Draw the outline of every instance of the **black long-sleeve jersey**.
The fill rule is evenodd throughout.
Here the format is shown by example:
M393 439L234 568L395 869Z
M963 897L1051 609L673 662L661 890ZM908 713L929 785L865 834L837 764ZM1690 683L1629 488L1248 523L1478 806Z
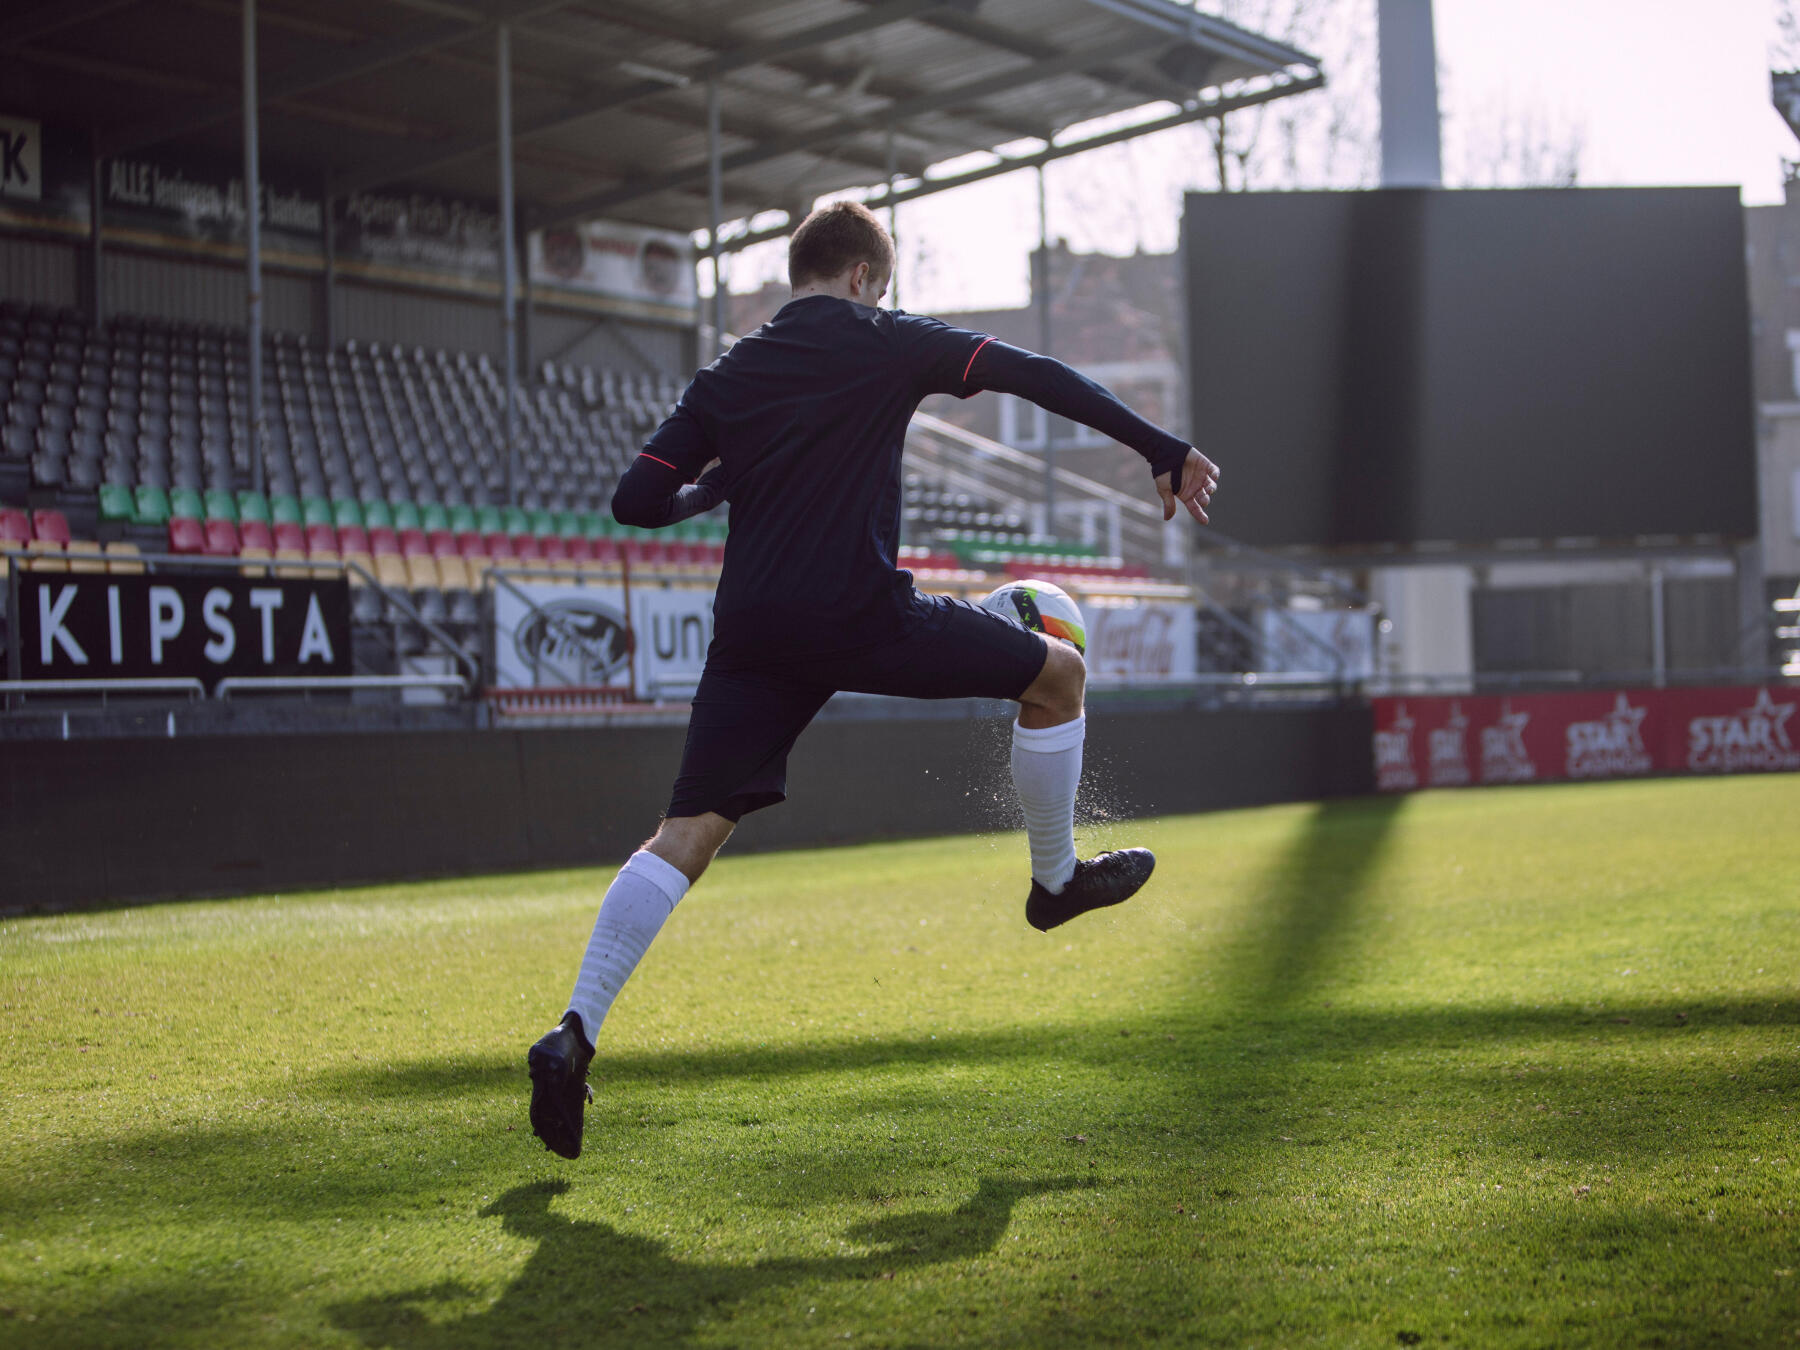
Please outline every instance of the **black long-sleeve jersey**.
M921 614L910 574L897 566L901 524L901 459L906 427L921 400L935 392L967 397L984 389L1015 394L1118 440L1146 458L1152 474L1181 473L1188 445L1139 416L1108 391L1062 363L923 316L872 308L832 296L815 295L795 299L697 375L617 486L612 505L620 523L650 528L670 524L730 501L732 518L714 607L715 635L709 661L721 665L780 662L852 650L895 639Z

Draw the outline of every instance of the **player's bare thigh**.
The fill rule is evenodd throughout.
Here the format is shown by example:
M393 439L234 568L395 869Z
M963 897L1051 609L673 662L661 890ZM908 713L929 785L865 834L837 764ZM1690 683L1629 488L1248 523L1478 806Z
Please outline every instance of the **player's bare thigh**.
M1073 646L1063 640L1046 636L1044 640L1048 650L1044 666L1036 678L1021 696L1019 722L1025 728L1034 730L1062 725L1083 715L1086 671L1083 657Z

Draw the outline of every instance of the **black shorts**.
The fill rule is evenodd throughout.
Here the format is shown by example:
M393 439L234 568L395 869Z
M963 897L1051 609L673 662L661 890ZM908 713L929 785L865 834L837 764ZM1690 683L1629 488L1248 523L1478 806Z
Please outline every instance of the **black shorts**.
M841 691L930 699L971 698L1018 699L1038 676L1048 658L1045 639L1014 622L967 602L939 596L919 597L931 613L901 639L850 655L830 656L789 664L715 670L709 661L695 694L682 762L667 815L678 818L712 812L732 820L785 799L787 756L801 733L833 693Z

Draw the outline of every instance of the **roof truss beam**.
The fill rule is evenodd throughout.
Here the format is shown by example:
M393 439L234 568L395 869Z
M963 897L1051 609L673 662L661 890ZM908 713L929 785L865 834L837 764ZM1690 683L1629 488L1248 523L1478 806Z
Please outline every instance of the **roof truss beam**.
M459 19L431 21L393 34L308 57L259 81L259 102L266 105L354 78L452 43L465 40L479 33L487 25ZM234 93L183 114L125 129L102 138L101 154L112 157L185 136L241 116L240 100ZM570 0L512 0L494 5L486 23L516 22L560 8Z
M37 6L14 20L0 37L0 54L12 54L45 37L100 17L134 2L136 0L45 0Z
M1046 61L1033 62L1013 70L898 103L869 118L846 118L815 129L768 141L724 157L721 172L730 173L933 112L945 111L1061 75L1076 74L1142 50L1153 39L1147 35ZM707 179L709 168L704 161L656 175L624 183L614 188L562 206L547 214L545 225L561 224L606 212L656 194Z
M1024 169L1034 168L1092 150L1196 122L1220 117L1258 105L1323 87L1326 82L1323 73L1317 72L1302 78L1278 78L1268 87L1232 96L1206 100L1171 115L1062 145L1054 145L1039 153L1013 158L945 178L925 180L910 187L871 195L864 203L877 210ZM790 234L798 222L792 219L785 224L722 239L721 252L729 253Z
M689 82L702 81L896 23L951 6L958 0L887 0L865 12L781 37L724 50L692 70L680 72ZM485 132L467 135L420 153L400 155L340 174L343 192L366 190L404 176L426 172L497 149L498 138ZM559 132L594 116L668 93L673 86L664 80L646 79L629 85L578 97L515 128L514 143Z

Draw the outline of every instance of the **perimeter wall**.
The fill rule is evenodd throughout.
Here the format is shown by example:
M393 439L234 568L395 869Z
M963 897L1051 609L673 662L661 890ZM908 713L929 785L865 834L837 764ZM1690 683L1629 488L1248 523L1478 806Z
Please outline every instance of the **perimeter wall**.
M158 898L259 893L424 877L619 863L654 827L667 798L686 732L683 726L613 728L17 741L0 745L0 912L107 905ZM729 849L764 850L1015 827L1008 770L1009 722L1000 718L823 719L807 732L791 760L788 803L746 819ZM1091 713L1082 807L1117 819L1370 792L1372 722L1366 706L1320 709Z

